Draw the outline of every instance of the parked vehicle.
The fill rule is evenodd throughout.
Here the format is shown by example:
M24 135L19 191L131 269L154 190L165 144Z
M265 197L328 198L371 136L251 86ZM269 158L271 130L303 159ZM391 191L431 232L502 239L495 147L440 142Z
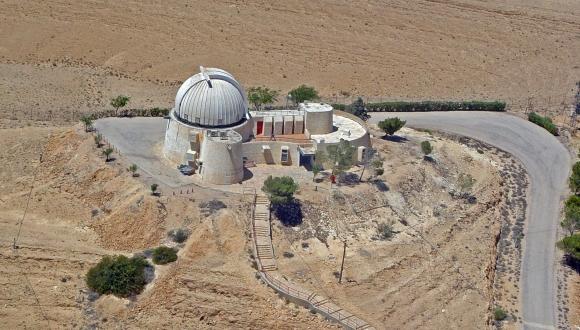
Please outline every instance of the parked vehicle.
M190 166L189 165L181 164L182 165L178 165L177 168L183 175L188 175L188 176L193 174L194 173L194 169Z

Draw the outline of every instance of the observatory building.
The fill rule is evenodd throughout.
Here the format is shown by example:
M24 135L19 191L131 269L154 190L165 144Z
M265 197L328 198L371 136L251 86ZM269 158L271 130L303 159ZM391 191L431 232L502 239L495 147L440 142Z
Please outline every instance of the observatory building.
M356 161L361 161L365 151L370 145L370 138L365 123L354 115L335 110L328 104L307 102L299 104L298 109L284 110L249 111L245 91L230 73L220 69L200 67L200 72L186 80L177 91L174 107L170 113L167 124L163 151L166 157L174 161L191 166L204 182L215 184L231 184L240 183L244 177L244 169L259 164L274 164L290 166L311 165L317 150L324 150L328 145L337 144L343 139L348 141L358 150L355 154Z

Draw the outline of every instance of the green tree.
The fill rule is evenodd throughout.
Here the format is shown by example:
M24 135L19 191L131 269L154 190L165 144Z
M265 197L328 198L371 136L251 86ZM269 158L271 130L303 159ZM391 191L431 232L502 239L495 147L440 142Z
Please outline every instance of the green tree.
M369 119L370 117L367 112L367 110L363 100L360 96L351 104L352 105L346 109L348 109L347 111L365 121Z
M138 166L135 164L133 164L129 166L127 170L132 173L133 178L138 176L137 169L138 171Z
M94 140L97 148L99 148L103 145L102 144L103 137L101 133L97 133L94 137Z
M557 246L577 262L580 262L580 234L576 234L565 237L557 243Z
M177 260L177 251L176 249L164 246L156 247L153 251L152 260L154 264L164 265L165 264L173 262Z
M424 141L422 142L421 143L421 149L425 157L427 157L432 153L433 149L433 148L429 141Z
M378 127L382 130L388 135L392 135L400 129L406 124L406 121L401 121L399 117L396 117L392 118L388 118L379 122Z
M565 215L564 219L561 223L561 225L571 236L576 230L580 229L580 196L574 195L569 197L565 204Z
M158 184L154 183L150 186L150 187L152 195L157 195Z
M277 101L279 95L279 91L270 89L266 87L252 87L248 89L248 101L254 105L255 110L260 110L263 105L267 104L271 104Z
M107 148L102 151L103 155L105 155L106 159L105 161L108 162L110 161L110 156L113 152L113 149L111 148Z
M294 194L298 188L298 184L289 176L277 177L268 176L268 178L264 182L262 189L269 197L272 204L287 204L291 203L294 199Z
M80 121L84 124L85 132L89 132L90 131L92 127L93 121L92 117L87 115L83 115L80 119Z
M127 297L131 295L140 293L143 289L146 283L145 268L150 265L143 257L135 257L129 258L120 254L119 256L104 256L99 263L88 271L86 278L87 286L99 294L113 294L120 297Z
M322 165L318 163L314 163L312 166L313 178L313 183L315 180L317 175L323 170L323 166Z
M315 89L316 88L305 85L302 85L292 90L289 93L293 102L296 104L302 103L305 101L313 101L319 98L318 93Z
M507 318L507 313L500 307L495 307L494 310L494 319L497 321L501 321Z
M580 195L580 162L576 162L573 167L572 169L572 173L569 180L569 184L570 188L576 195Z
M118 110L121 108L125 107L128 103L130 99L130 97L124 95L120 95L116 97L111 99L110 103L115 109L115 115L118 115Z
M338 144L330 145L326 147L327 158L330 165L332 169L332 174L336 175L341 174L352 167L354 163L354 159L355 147L352 146L349 141L342 139Z

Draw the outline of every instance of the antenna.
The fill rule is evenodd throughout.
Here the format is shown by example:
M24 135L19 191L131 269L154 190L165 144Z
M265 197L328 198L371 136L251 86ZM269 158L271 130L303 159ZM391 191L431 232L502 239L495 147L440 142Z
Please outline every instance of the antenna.
M203 78L208 84L211 89L213 87L211 81L211 80L209 76L205 70L206 69L202 66L199 67L200 71L200 72Z

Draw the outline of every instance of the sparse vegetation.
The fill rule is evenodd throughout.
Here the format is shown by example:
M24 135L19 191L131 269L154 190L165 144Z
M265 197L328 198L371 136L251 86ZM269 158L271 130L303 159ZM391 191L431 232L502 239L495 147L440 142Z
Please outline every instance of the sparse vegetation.
M152 195L156 195L158 194L157 190L158 188L158 184L155 183L150 186L151 193Z
M466 101L462 102L452 101L422 101L418 102L410 101L388 101L390 102L366 103L366 108L368 112L423 112L446 111L505 111L506 103L501 101ZM334 104L335 109L343 110L348 107L344 104Z
M99 148L103 145L102 144L103 137L101 133L97 133L94 137L94 141L97 148Z
M421 149L423 153L425 158L429 157L433 150L433 148L429 141L424 141L422 142L421 143Z
M553 124L552 120L548 117L541 116L534 112L531 112L528 116L528 120L533 123L542 127L552 134L556 136L558 135L558 130L555 124Z
M569 179L569 186L572 191L577 195L580 195L580 162L576 162L573 167L572 169L572 173Z
M313 101L319 98L318 93L314 87L311 87L306 85L302 85L292 90L289 93L289 94L293 102L296 104L302 103L306 101Z
M377 228L379 238L383 240L389 240L393 237L395 233L391 224L385 223L380 223Z
M177 251L176 249L164 246L156 247L153 251L152 257L153 263L160 265L168 264L177 260Z
M458 177L457 184L460 192L462 196L468 195L471 191L476 182L476 179L471 176L473 175L469 174L461 173Z
M91 268L87 274L86 279L87 286L99 294L113 294L119 297L127 297L131 295L140 293L146 284L145 268L151 265L142 257L134 257L130 258L120 255L118 256L105 256L98 264Z
M507 318L507 314L502 308L498 306L499 307L495 307L494 312L494 320L499 321L505 320Z
M291 203L294 199L294 192L298 189L298 185L292 178L287 176L279 177L275 177L269 176L264 182L262 189L269 197L272 204L287 204Z
M316 177L323 169L322 165L318 163L314 163L312 166L313 178L313 182L315 181Z
M388 135L392 135L403 127L406 123L406 121L404 121L397 117L393 117L395 118L388 118L379 122L378 127L382 130Z
M252 87L247 90L248 97L248 101L254 105L255 110L261 110L262 105L271 104L278 100L279 91L271 89L267 87Z
M132 176L135 177L139 176L138 172L137 174L138 166L135 164L133 164L129 166L127 170L132 173Z
M125 107L128 103L130 99L130 97L124 95L120 95L116 97L111 99L110 103L113 108L115 108L115 115L118 115L118 110L121 108Z
M173 229L168 232L168 236L172 241L177 243L181 243L185 242L188 238L190 234L189 230L181 228L177 229Z
M113 149L109 147L109 148L104 149L102 152L102 154L106 157L105 162L109 162L111 159L110 157L113 152Z
M86 115L83 115L80 119L80 121L84 124L85 132L87 132L91 131L93 122L93 120L90 116Z

